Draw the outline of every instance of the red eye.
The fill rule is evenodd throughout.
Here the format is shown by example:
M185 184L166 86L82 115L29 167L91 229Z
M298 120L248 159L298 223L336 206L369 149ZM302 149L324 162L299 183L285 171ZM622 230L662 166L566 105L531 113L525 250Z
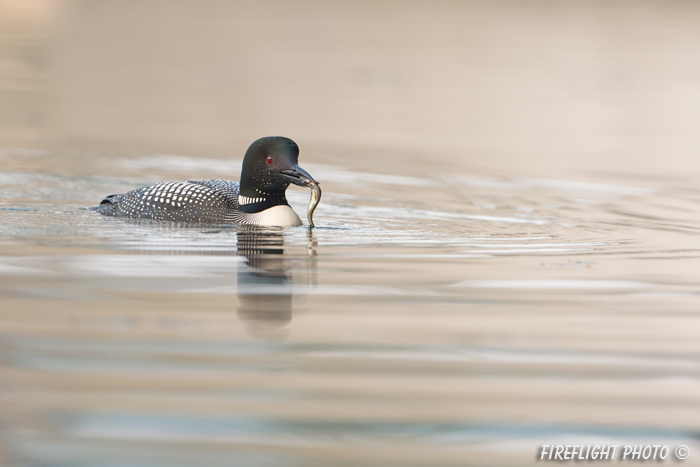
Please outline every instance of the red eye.
M270 156L269 155L266 159L266 163L269 165L273 163L273 158Z

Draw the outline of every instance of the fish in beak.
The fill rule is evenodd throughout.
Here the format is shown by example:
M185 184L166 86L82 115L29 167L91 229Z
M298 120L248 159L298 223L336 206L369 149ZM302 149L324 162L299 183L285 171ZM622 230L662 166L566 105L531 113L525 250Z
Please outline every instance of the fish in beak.
M321 190L318 182L316 182L310 174L296 164L289 170L284 170L279 172L292 183L299 186L311 188L312 192L307 212L307 217L310 227L314 227L313 218L313 214L321 198Z
M298 186L307 187L312 187L318 184L313 178L310 174L296 164L295 164L292 169L284 170L280 171L279 173L289 180L292 183Z

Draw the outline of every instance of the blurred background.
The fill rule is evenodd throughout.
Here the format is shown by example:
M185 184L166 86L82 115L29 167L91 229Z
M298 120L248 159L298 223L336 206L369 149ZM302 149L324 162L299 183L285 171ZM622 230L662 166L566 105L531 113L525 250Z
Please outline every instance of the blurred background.
M450 165L466 160L498 166L527 159L522 165L538 172L552 166L584 169L602 164L628 169L630 164L657 169L692 164L698 145L695 133L700 115L699 8L693 1L547 2L463 2L381 1L377 2L163 1L92 2L47 0L2 1L2 43L2 140L11 145L44 144L170 149L237 155L253 140L268 134L293 135L303 147L382 148L423 153Z
M362 1L0 0L0 466L82 466L531 465L542 444L659 444L691 446L687 465L700 464L700 250L698 246L700 199L700 3L693 1ZM188 227L125 222L86 211L104 196L168 179L238 178L242 156L252 140L269 135L289 136L301 146L300 164L321 182L325 194L315 218L318 227L252 232L229 226ZM289 200L303 219L309 194L292 187Z

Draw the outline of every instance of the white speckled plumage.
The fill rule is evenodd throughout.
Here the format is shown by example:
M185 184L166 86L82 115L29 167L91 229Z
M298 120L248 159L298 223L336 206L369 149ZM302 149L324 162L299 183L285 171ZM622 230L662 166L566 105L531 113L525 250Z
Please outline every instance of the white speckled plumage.
M266 137L255 141L249 148L244 159L240 182L217 179L198 181L161 182L121 194L108 196L93 210L111 216L170 221L225 223L279 226L297 226L302 224L299 217L287 203L285 192L290 183L302 186L312 186L317 183L302 169L297 165L298 147L291 139L280 137Z

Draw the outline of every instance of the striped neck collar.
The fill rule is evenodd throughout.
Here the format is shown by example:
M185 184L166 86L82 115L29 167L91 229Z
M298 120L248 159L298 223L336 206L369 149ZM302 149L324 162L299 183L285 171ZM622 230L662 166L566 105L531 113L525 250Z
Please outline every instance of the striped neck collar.
M239 195L238 201L241 206L246 205L253 204L266 201L266 197L257 197L253 198L245 196Z
M287 198L283 196L281 197L272 195L268 195L256 197L251 197L240 195L239 194L238 201L241 211L247 213L253 213L260 212L269 208L280 205L288 205Z

